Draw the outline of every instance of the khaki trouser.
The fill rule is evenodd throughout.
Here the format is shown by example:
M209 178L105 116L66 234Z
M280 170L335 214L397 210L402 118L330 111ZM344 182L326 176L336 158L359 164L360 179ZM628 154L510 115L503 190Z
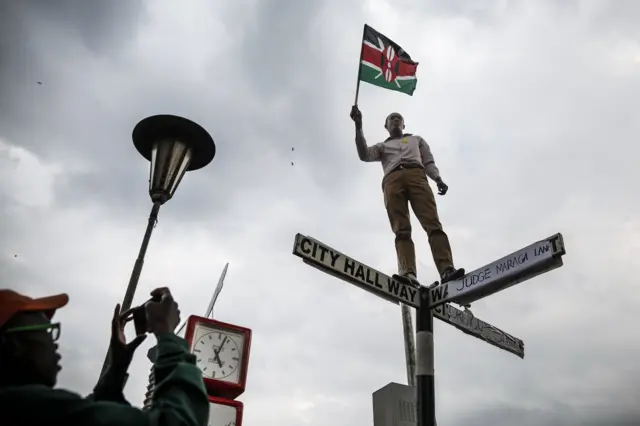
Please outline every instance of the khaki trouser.
M400 274L413 273L417 275L414 243L411 238L411 228L408 203L410 203L413 210L422 227L427 233L435 265L440 275L448 268L453 267L451 248L448 238L439 220L434 195L432 191L422 168L406 168L390 172L383 180L382 184L385 204L392 230L396 236L395 240L398 262L398 269Z

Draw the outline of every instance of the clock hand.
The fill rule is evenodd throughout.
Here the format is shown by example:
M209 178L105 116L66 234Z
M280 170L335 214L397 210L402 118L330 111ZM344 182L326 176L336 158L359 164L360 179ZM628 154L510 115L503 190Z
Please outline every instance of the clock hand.
M217 362L221 369L222 368L222 364L219 356L219 352L220 352L223 346L226 342L227 338L227 336L225 336L217 351L214 347L214 357L217 361Z
M218 364L220 367L221 369L222 367L222 363L219 356L219 349L217 352L214 348L214 359Z

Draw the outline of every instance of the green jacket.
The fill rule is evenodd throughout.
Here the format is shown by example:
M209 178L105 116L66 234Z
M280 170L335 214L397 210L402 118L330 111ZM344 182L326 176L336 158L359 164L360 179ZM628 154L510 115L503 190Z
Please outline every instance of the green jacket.
M186 340L169 333L158 336L158 357L154 365L157 386L151 407L145 411L131 406L123 397L122 388L126 375L124 371L116 372L108 371L96 386L93 394L85 398L75 393L59 389L54 389L40 385L30 385L0 388L0 426L40 426L44 425L89 426L208 426L209 404L201 372L196 366L194 356L188 353Z

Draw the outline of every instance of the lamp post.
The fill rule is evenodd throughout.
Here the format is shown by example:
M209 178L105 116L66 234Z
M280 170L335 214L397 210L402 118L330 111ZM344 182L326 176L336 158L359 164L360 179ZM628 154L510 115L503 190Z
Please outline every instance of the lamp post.
M203 127L187 119L172 115L155 115L144 119L135 126L132 136L134 145L140 154L150 162L149 187L149 194L153 203L147 226L139 252L128 285L121 307L122 312L128 310L131 306L142 269L146 252L150 239L152 231L155 226L160 207L172 198L185 173L202 168L211 162L215 155L216 149L214 141ZM105 371L109 361L110 347L102 369L101 376Z

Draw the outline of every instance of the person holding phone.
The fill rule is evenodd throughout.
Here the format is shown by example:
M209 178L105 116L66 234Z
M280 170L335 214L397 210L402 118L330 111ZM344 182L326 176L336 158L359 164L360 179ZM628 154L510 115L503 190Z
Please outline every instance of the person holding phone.
M74 392L55 388L61 360L56 341L60 337L61 323L51 321L56 311L68 303L68 295L62 294L34 299L10 290L0 290L0 423L4 426L25 426L46 424L122 426L135 425L164 426L206 426L208 422L209 404L201 372L195 364L195 357L189 353L186 341L175 335L173 331L180 321L180 311L168 288L158 288L151 293L152 297L160 300L148 302L145 306L148 330L157 337L158 356L154 365L157 386L152 404L144 411L129 404L122 394L126 373L135 350L146 337L142 334L129 343L125 340L120 317L120 305L116 306L112 323L112 363L90 395L84 398Z

